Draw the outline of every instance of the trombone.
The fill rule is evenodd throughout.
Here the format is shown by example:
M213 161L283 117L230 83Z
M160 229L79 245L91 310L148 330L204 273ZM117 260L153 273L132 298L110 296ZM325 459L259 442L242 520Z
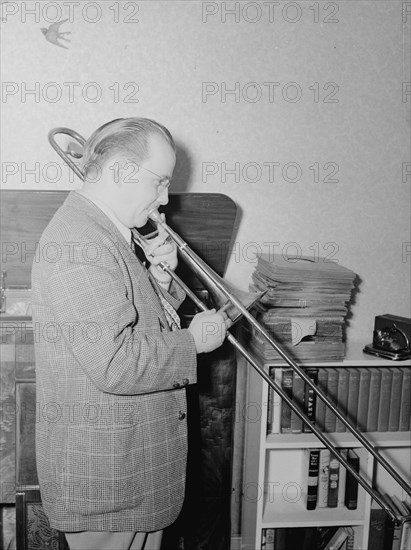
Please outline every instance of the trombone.
M259 334L263 336L274 349L285 361L305 382L375 459L380 466L390 475L411 498L411 488L386 459L377 453L372 445L338 409L295 361L275 340L263 325L248 311L259 299L263 293L249 293L235 290L213 271L161 217L157 210L150 213L149 220L158 226L162 225L171 240L175 243L180 254L206 288L220 309L225 311L232 323L243 317L250 323ZM229 331L226 338L261 376L281 397L304 423L308 425L315 435L332 454L380 506L396 524L411 521L411 514L402 517L372 484L362 477L338 451L319 428L312 424L303 411L269 375L264 368ZM79 159L83 156L69 145L64 151L55 140L55 135L64 134L72 138L83 147L86 141L80 134L68 128L58 127L49 132L48 137L50 144L57 153L83 182L86 177L74 159ZM200 310L207 312L208 308L166 263L162 262L160 266L182 288ZM132 229L132 235L135 242L144 250L148 243L148 239L140 234L136 229Z

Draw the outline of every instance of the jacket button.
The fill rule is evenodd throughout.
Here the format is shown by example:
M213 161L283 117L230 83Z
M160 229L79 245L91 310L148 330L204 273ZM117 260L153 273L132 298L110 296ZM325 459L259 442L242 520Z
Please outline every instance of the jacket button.
M180 411L179 412L179 420L181 420L185 419L186 415L184 412Z
M183 386L187 386L189 383L189 379L186 378L182 380L182 382Z

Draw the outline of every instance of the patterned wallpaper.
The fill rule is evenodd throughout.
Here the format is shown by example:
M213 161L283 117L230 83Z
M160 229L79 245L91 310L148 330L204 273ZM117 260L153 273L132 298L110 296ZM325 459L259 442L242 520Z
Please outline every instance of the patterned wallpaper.
M222 192L234 199L241 213L226 275L230 281L246 290L255 265L254 252L295 253L337 261L359 274L360 285L350 312L348 342L369 343L376 315L386 313L410 316L409 274L411 259L409 212L411 171L410 164L410 19L406 3L395 1L275 2L141 1L109 0L72 2L7 0L2 2L2 187L6 189L72 189L80 185L47 144L47 131L58 125L71 127L87 137L97 126L115 117L150 116L167 125L178 140L179 152L173 190Z

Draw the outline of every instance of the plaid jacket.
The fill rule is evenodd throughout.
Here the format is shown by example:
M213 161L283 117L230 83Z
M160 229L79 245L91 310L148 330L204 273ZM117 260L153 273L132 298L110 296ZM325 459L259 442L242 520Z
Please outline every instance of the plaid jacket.
M161 529L175 521L182 505L185 486L187 438L185 385L196 382L196 353L193 339L187 328L170 332L159 300L148 278L146 271L114 224L92 202L72 191L50 222L41 237L32 270L33 320L35 335L37 405L36 444L37 466L43 505L52 527L64 531L99 530L106 531L149 531ZM164 295L174 307L178 307L185 295L172 287Z

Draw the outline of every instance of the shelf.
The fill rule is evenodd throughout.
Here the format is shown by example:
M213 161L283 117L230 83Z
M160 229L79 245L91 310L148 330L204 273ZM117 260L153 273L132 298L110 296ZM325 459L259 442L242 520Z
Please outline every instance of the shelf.
M281 510L274 497L274 502L267 502L264 508L262 523L262 528L287 527L303 527L337 525L365 525L364 511L360 509L354 510L349 510L345 507L331 508L318 508L312 511L306 510L304 503L302 501L296 502L288 502L282 498L282 494L277 494L277 500L281 498Z
M327 367L327 366L335 368L342 367L380 367L384 366L401 367L411 366L411 360L395 361L374 356L363 352L364 345L371 343L371 339L370 342L354 342L347 344L345 358L341 361L312 361L304 360L295 362L302 367L312 367L316 366L321 367ZM270 366L279 367L288 366L288 363L284 360L278 361L266 361L264 362L266 367Z
M343 484L339 496L339 506L335 508L318 508L312 511L306 509L305 491L307 486L307 449L325 447L314 433L286 434L266 434L269 392L269 387L253 368L248 369L247 404L260 404L258 418L250 418L245 422L246 436L242 510L243 514L242 530L245 549L255 550L260 547L262 529L332 526L351 526L356 528L354 546L356 550L367 548L372 497L363 487L358 487L358 506L356 510L349 510L343 506ZM374 448L387 460L404 479L408 479L411 447L411 432L360 432L367 448L351 431L341 432L323 432L324 436L334 448L353 448L360 457L360 474L363 480L384 492L401 496L402 491L398 484L379 465L367 447ZM369 368L392 367L409 367L410 361L389 361L362 353L363 344L350 346L343 362L324 362L311 365L322 367L365 367ZM265 366L266 372L270 366L280 367L286 364L266 362ZM346 474L345 470L340 470L340 476Z
M278 449L319 448L324 448L323 443L312 433L304 433L302 434L269 434L266 438L266 449ZM365 438L375 447L381 448L386 447L409 447L411 443L411 431L405 432L362 432ZM324 433L328 440L336 447L346 447L355 448L364 446L350 433L345 432L339 433L334 432L330 433Z

